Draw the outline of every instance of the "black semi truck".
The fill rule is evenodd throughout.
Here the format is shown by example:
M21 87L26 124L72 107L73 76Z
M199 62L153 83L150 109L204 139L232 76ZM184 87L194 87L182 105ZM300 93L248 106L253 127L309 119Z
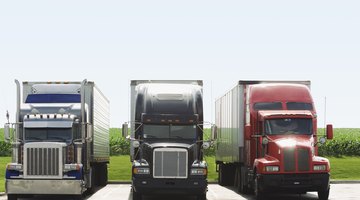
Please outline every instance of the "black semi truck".
M203 149L209 147L209 143L203 141L203 108L202 81L197 80L193 81L151 81L133 80L131 83L131 119L130 124L131 135L127 137L131 140L132 183L133 200L141 200L143 195L162 194L179 194L196 195L199 200L205 200L207 189L207 164L203 159ZM123 136L127 135L128 125L127 123L123 125Z

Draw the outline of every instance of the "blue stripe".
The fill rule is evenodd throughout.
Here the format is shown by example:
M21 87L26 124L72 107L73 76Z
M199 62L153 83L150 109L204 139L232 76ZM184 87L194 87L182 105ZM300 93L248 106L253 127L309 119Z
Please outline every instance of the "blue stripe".
M25 103L79 103L81 102L81 98L80 94L29 94L26 99Z

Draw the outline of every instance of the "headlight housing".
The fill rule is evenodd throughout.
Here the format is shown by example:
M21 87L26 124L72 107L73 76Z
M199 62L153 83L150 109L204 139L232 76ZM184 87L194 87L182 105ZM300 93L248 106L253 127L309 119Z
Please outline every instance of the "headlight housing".
M83 164L65 164L64 167L64 172L73 171L79 171L81 169L82 165Z
M314 171L325 171L326 169L326 165L314 165L313 168Z
M280 170L279 166L266 166L265 169L266 172L276 172L280 171Z
M150 169L148 168L143 167L139 168L140 167L134 167L133 169L133 173L136 174L150 174Z
M22 171L23 167L22 164L14 163L9 163L7 166L7 170L9 170Z
M207 175L207 169L205 168L192 168L191 171L191 175L203 175L203 176Z

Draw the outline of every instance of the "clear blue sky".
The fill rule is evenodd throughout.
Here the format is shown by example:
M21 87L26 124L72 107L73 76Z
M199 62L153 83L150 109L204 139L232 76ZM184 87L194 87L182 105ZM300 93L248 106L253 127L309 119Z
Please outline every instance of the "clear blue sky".
M15 114L15 77L21 81L76 80L88 79L93 80L111 101L111 127L120 127L123 122L128 121L129 111L128 93L130 79L204 79L205 121L213 121L214 100L235 85L238 80L264 79L269 80L311 80L313 96L317 106L320 128L324 123L324 97L328 98L326 121L337 127L360 127L360 94L359 90L360 62L360 0L339 0L270 1L266 0L250 1L214 1L210 0L198 1L191 0L175 1L164 0L112 1L75 1L71 0L53 1L23 0L25 1L0 1L0 66L2 70L0 74L0 124L5 123L5 113L8 109L13 119Z

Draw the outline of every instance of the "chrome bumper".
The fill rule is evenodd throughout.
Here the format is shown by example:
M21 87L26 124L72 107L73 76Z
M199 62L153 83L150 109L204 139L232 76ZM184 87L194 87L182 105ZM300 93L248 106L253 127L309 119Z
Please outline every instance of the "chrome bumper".
M5 186L7 194L69 194L73 195L82 194L86 190L84 182L81 180L35 180L15 179L8 179Z

